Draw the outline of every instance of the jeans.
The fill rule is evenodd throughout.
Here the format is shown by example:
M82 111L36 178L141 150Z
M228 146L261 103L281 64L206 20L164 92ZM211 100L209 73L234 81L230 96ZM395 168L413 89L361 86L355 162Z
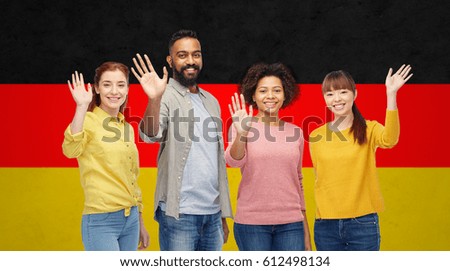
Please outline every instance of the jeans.
M240 251L300 251L305 249L304 236L304 226L303 222L299 222L277 225L253 225L241 224L234 222L234 233L236 242Z
M82 215L82 240L86 251L136 251L138 246L139 238L139 215L137 207L135 206L131 208L129 217L125 217L124 210L114 212L95 214Z
M344 219L315 219L314 236L315 243L318 251L378 251L380 248L380 235L378 215L375 213L354 218Z
M179 219L167 215L158 206L155 216L155 218L159 224L159 242L161 251L218 251L222 250L224 239L223 227L222 226L221 212L211 215L194 215L180 214Z

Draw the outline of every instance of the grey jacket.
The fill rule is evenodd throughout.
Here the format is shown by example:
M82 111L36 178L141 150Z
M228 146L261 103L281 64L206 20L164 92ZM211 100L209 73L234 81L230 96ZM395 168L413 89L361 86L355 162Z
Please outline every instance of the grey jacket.
M155 212L161 200L166 203L166 215L179 219L180 194L184 168L192 143L192 139L189 135L189 130L193 130L194 121L193 116L188 114L192 111L192 104L190 98L187 94L188 89L180 84L171 77L161 100L159 128L158 134L153 137L149 137L140 130L139 133L141 138L147 143L160 142L160 147L158 155L158 172L154 203ZM222 217L232 217L232 211L230 201L225 159L224 158L224 147L222 133L222 122L220 116L220 107L216 98L203 89L199 88L199 95L206 109L210 114L218 129L219 135L218 167L220 202Z

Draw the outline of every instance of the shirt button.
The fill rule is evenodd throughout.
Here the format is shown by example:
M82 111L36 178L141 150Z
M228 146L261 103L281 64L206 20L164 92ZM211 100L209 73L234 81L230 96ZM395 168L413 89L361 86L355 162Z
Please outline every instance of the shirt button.
M184 157L181 159L185 160L187 158Z

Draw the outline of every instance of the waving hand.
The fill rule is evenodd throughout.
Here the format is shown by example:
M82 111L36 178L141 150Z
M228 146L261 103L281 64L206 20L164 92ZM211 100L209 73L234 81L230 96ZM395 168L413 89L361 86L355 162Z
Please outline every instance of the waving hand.
M168 74L166 67L163 68L163 78L160 78L154 69L148 56L144 55L146 63L138 53L137 55L137 60L133 57L133 61L136 67L137 71L132 67L131 69L133 73L143 88L144 91L150 99L160 98L163 94L165 90L167 84Z
M385 83L388 95L389 94L394 94L411 78L413 74L409 74L411 70L411 66L403 64L395 74L392 74L393 72L392 68L390 68L388 73L386 79Z
M92 88L90 84L88 84L88 88L86 92L83 75L80 73L79 75L77 71L75 71L75 72L72 76L72 84L69 79L68 81L68 85L72 95L78 107L79 106L83 106L87 107L90 103L92 100Z
M236 92L232 98L232 103L228 105L235 129L239 135L246 136L251 128L251 119L253 115L253 109L251 104L247 114L244 97L241 93L239 102L239 97Z

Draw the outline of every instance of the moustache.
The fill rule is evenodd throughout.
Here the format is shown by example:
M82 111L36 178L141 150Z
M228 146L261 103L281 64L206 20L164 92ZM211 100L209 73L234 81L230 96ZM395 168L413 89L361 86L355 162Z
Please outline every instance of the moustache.
M198 70L201 68L197 65L193 64L194 65L187 65L182 67L180 71L181 72L182 72L187 69L192 68L196 69L194 70Z

